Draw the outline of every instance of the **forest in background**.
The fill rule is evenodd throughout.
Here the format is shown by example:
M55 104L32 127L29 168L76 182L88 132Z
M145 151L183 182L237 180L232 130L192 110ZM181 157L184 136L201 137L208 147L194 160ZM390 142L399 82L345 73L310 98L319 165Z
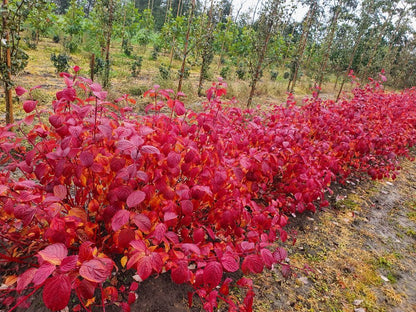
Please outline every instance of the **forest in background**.
M132 0L79 0L31 1L3 0L1 31L2 44L0 48L1 66L1 77L6 93L6 103L13 100L10 94L13 84L13 76L24 69L28 62L27 49L36 49L40 39L46 37L62 45L62 51L50 58L58 72L68 70L71 55L88 52L92 62L90 72L92 78L98 78L105 88L109 87L114 61L110 47L117 42L121 47L121 51L130 61L131 76L140 75L145 52L150 50L148 57L156 62L161 55L167 56L158 65L157 71L161 78L167 80L177 79L177 91L181 91L183 81L194 71L198 76L197 95L202 95L206 88L203 82L215 80L219 75L227 80L238 79L248 81L250 88L246 106L251 106L260 79L284 81L285 91L295 93L297 84L302 80L310 88L315 88L318 92L328 82L333 83L334 97L339 98L351 71L365 82L368 77L377 77L381 71L388 78L386 85L398 89L408 88L415 85L416 57L415 27L412 23L416 13L415 1L358 0L345 0L319 1L313 0L285 1L277 0L259 1L251 11L245 12L230 0ZM301 6L307 14L301 18L296 14Z

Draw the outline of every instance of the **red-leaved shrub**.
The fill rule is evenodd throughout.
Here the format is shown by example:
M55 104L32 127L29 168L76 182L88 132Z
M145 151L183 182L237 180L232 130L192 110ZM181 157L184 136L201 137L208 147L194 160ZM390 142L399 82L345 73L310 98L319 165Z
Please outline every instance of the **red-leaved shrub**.
M325 196L334 180L342 182L351 174L367 173L373 178L393 177L398 168L398 156L407 156L416 139L416 91L412 89L399 93L386 93L376 81L362 89L355 89L351 100L332 101L313 98L306 100L303 107L295 106L291 98L284 106L274 106L267 112L257 109L243 110L220 98L226 93L226 83L220 82L209 89L203 111L199 113L186 109L180 98L185 95L155 87L144 95L151 99L144 115L135 113L135 101L126 96L112 102L106 100L107 94L99 85L81 77L64 74L66 88L56 94L51 111L40 111L28 91L20 87L16 89L18 95L26 98L22 106L28 114L25 119L0 129L0 257L6 266L0 300L2 309L14 310L18 306L28 306L28 298L42 287L44 304L53 311L59 311L69 304L71 296L79 298L72 311L91 310L93 305L115 304L128 311L138 285L134 280L128 288L117 276L131 274L137 282L169 270L174 283L190 283L202 300L206 311L213 311L220 298L227 303L230 311L251 311L254 294L251 281L245 277L233 282L225 273L241 270L245 274L258 273L279 263L287 274L286 251L275 242L287 240L285 229L290 214L328 205ZM235 286L247 289L243 302L233 302L229 296L229 286L236 281Z

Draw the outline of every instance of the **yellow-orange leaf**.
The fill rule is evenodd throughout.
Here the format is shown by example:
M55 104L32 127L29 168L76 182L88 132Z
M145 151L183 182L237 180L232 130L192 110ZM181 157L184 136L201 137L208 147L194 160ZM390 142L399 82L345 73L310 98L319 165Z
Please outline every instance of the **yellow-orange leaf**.
M127 256L123 256L120 261L123 268L126 266L128 258Z
M17 280L17 276L15 275L11 275L9 276L5 279L4 283L6 286L10 286L14 284Z
M81 219L84 223L87 222L87 216L86 212L82 209L78 208L73 208L69 210L68 216L78 217L77 218Z
M88 307L94 303L95 303L95 297L92 298L87 300L86 305L85 303L86 307Z

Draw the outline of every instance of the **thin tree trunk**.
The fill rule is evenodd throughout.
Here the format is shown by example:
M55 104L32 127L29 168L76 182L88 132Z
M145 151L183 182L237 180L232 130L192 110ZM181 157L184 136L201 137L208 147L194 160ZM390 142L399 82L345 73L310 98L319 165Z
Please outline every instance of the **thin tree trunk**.
M3 14L3 27L5 38L4 38L7 44L6 51L5 59L6 63L7 77L4 82L5 93L6 115L6 124L14 123L13 110L12 94L12 90L11 79L12 81L11 72L11 58L10 41L9 43L10 38L8 26L7 14ZM3 9L7 11L8 0L3 0Z
M112 33L113 13L113 8L114 10L113 1L111 0L109 2L109 6L108 10L109 18L108 23L106 43L105 52L105 69L104 80L103 84L104 88L108 88L109 87L110 63L110 57L111 37Z
M174 50L176 38L174 36L172 39L172 44L170 54L169 68L171 67L173 60Z
M170 13L169 15L170 9L171 11L172 0L168 0L167 4L167 8L166 10L164 23L165 25L168 21L169 23L169 17Z
M298 50L297 57L295 60L295 66L294 73L292 78L289 82L287 90L289 92L293 92L294 89L296 84L299 67L301 66L303 56L310 30L313 18L316 8L316 3L313 3L308 11L308 13L306 23L306 28L302 35L300 42L300 44Z
M256 12L257 12L257 9L261 0L258 0L256 3L256 5L253 12L252 19L252 23L250 24L254 25Z
M383 25L379 35L377 38L376 44L375 45L372 49L372 53L367 63L361 76L362 79L368 78L366 76L370 73L371 69L371 66L377 53L378 48L383 38L385 29L391 21L393 14L389 14L389 18L388 19Z
M255 71L254 76L251 82L251 88L249 96L247 103L247 107L251 106L255 91L257 83L259 79L260 74L265 56L268 44L271 36L271 32L269 31L267 35L259 57Z
M210 64L212 60L213 50L212 52L213 30L213 23L212 19L213 5L213 0L211 0L211 4L209 13L207 29L207 35L206 40L202 54L202 62L200 72L198 88L198 96L202 96L203 83Z
M396 58L392 56L393 45L394 43L397 39L400 33L400 29L402 25L403 17L405 16L406 10L406 6L401 12L398 20L395 26L396 31L391 39L389 44L387 53L384 55L383 59L382 64L384 64L384 67L386 74L390 74L392 65L395 59Z
M252 79L250 84L251 88L249 96L247 103L247 107L250 107L252 103L257 83L260 77L260 73L262 69L263 63L267 52L267 48L271 37L274 24L277 13L277 8L274 8L274 13L273 15L269 17L268 26L266 31L267 33L260 53L255 70L254 75Z
M178 0L177 14L176 17L178 17L180 13L180 9L182 1L180 0Z
M95 60L95 55L94 52L91 56L90 65L90 78L93 82L94 80L94 76Z
M126 21L127 9L126 7L127 3L124 8L123 16L122 31L121 36L122 34L121 43L122 43L121 48L122 53L123 51L123 45L125 38L125 31Z
M361 41L364 31L362 30L359 34L358 38L355 42L355 43L352 54L351 54L348 66L346 71L343 77L340 87L340 89L337 96L336 101L340 100L339 99L345 83L351 69L354 58L357 52L358 47Z
M333 17L331 24L330 31L328 34L326 42L324 46L325 47L325 51L321 65L320 72L320 73L317 84L318 88L317 92L317 96L319 96L320 90L322 86L323 81L326 68L328 64L329 55L330 53L336 28L339 15L341 11L341 5L338 5L338 6L335 11Z
M183 80L185 69L186 60L188 52L189 39L190 33L195 7L195 0L192 0L192 3L190 15L188 22L188 24L186 38L183 53L183 58L180 72L177 93L181 92Z

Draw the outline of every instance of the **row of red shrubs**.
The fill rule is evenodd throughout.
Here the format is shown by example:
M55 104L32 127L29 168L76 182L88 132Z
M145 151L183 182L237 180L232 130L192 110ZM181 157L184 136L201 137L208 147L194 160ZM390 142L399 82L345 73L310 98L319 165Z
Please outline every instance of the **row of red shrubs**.
M125 96L111 103L99 85L76 75L63 74L67 88L57 93L52 105L53 111L41 110L29 91L18 86L16 93L24 99L23 106L28 115L24 120L0 129L0 229L3 284L0 295L1 308L11 311L18 307L29 307L31 295L43 287L44 304L53 311L64 309L75 295L78 303L70 307L74 311L91 310L94 305L117 304L126 312L135 298L138 282L168 270L174 282L191 284L204 303L205 310L213 311L220 299L228 303L230 311L251 311L254 294L250 279L244 277L236 282L224 274L241 269L244 274L257 273L278 263L287 274L286 251L275 242L287 240L285 229L289 215L329 204L325 199L333 181L343 182L351 174L366 173L373 178L393 177L398 169L400 156L407 156L416 139L416 91L412 89L399 93L387 93L377 81L354 90L352 99L335 102L314 97L305 101L303 106L297 106L291 97L284 105L270 106L268 110L236 108L234 100L223 100L227 85L221 81L208 90L202 113L186 109L181 99L184 95L155 87L144 95L151 100L145 115L137 114L134 100ZM229 294L230 285L246 288L246 296L243 302L236 302ZM116 277L131 271L129 286Z

